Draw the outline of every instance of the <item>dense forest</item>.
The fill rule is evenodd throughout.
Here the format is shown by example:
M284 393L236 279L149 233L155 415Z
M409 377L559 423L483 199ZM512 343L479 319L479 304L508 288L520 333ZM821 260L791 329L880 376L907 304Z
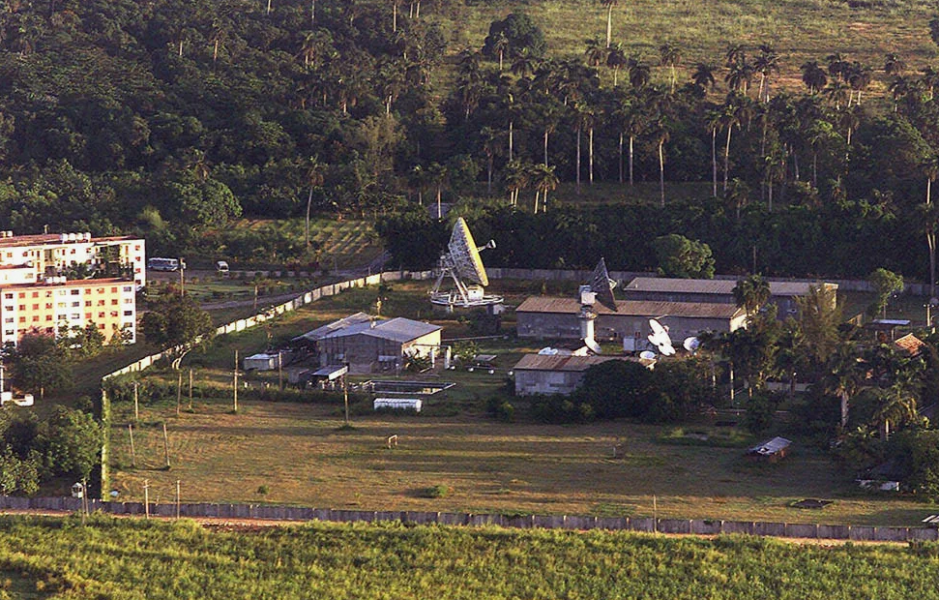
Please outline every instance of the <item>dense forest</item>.
M153 252L235 247L239 231L224 227L238 217L301 218L312 212L375 218L398 263L426 267L444 237L431 204L455 202L476 229L499 240L492 264L539 266L587 266L604 253L614 268L642 269L655 267L649 245L656 236L677 233L709 243L720 271L760 270L791 275L865 275L880 265L926 281L938 215L932 207L930 188L939 168L939 112L933 98L939 69L912 70L897 53L871 65L836 52L799 65L784 65L787 57L770 46L733 44L706 61L686 61L683 48L665 41L654 56L634 54L611 38L587 40L582 53L560 57L547 51L544 34L535 19L516 11L492 22L481 47L449 48L438 18L452 6L444 2L328 3L311 0L134 1L10 0L0 9L0 221L13 231L72 230L145 234ZM626 201L595 207L581 201L584 189L604 185ZM303 239L268 239L284 256L312 258L314 251ZM669 187L677 182L702 182L693 200L671 198ZM782 81L782 68L801 73L801 82ZM560 181L572 184L561 199L554 193ZM659 184L651 199L642 181ZM922 22L922 39L930 39L930 25Z

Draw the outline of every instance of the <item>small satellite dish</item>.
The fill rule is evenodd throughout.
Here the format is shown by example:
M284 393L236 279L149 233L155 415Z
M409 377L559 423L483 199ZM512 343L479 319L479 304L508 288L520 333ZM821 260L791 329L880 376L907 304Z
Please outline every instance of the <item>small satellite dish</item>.
M656 356L656 354L649 350L644 351L640 352L639 356L641 359L648 360L654 360Z
M558 354L558 350L554 348L550 347L546 347L539 350L538 354L541 355L551 356L556 355Z
M683 345L684 349L690 353L694 354L700 346L700 340L696 337L689 337L684 340Z
M593 338L587 338L583 340L585 344L589 350L596 354L602 354L602 350L600 346Z
M671 343L667 328L663 327L656 319L650 319L649 323L653 333L648 336L649 341L658 348L659 352L665 356L670 356L675 354L675 350Z

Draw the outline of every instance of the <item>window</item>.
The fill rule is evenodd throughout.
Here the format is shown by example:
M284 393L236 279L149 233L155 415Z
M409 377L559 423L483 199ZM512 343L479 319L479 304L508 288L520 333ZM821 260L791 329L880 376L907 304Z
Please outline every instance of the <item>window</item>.
M51 314L47 314L49 315L46 315L46 321L51 321L53 320L53 316Z
M37 292L32 292L32 298L38 298L39 296L39 292L35 291Z
M14 309L14 306L12 305L8 306L5 306L3 310L6 311L11 311L11 313Z
M39 321L39 317L38 315L34 315L32 318L32 322L37 322Z
M53 291L51 290L47 290L45 293L45 297L48 298L53 296Z
M78 307L80 306L80 302L78 301L74 301L76 302L72 302L71 305L74 309L74 307Z
M81 320L80 319L82 314L78 313L73 313L69 315L69 319L73 321Z
M18 308L21 311L25 311L26 307L26 305L19 305Z
M4 332L5 335L10 336L14 335L15 331L16 330L10 329L6 330Z
M98 318L101 319L105 318L105 312L99 312L98 314Z
M111 305L118 305L119 302L118 299L112 299L111 301Z
M132 298L125 298L124 300L124 304L132 304L134 303L134 299Z
M92 313L88 312L84 314L86 315L85 316L86 320L91 320L92 318Z
M80 289L74 289L70 291L71 296L72 295L80 295L81 291Z
M110 316L113 318L118 317L119 315L118 311L111 311Z
M127 310L125 310L123 314L125 316L133 316L133 311Z
M32 303L32 310L37 310L39 309L39 305L38 303L34 303L33 305Z
M123 288L123 292L128 293L132 292L133 290L132 286L124 286Z
M103 299L99 299L97 305L100 306L104 306L106 303L107 302Z
M5 323L14 323L15 321L16 320L12 317L6 317L4 320Z
M88 300L84 302L86 307L91 307L93 303L92 302L91 300Z
M26 297L26 296L25 292L20 292L18 296L18 298L22 299Z
M25 316L21 316L20 318L19 316L19 323L25 323L26 321L26 320Z
M111 293L116 293L118 292L118 288L116 287L112 287L111 289Z
M11 293L6 293L5 295L4 293L4 298L7 299L13 299L13 294Z

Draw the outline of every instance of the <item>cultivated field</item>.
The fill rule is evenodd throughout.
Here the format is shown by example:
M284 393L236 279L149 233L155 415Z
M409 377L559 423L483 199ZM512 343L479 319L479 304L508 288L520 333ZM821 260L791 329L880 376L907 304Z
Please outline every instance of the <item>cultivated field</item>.
M0 598L228 599L233 598L324 598L365 600L387 598L509 599L616 598L676 600L689 599L811 599L856 597L886 599L938 597L939 582L935 543L911 547L849 545L833 547L805 546L769 540L725 537L712 540L601 532L521 531L435 527L310 525L243 531L236 529L207 530L192 522L166 523L97 518L85 527L79 521L0 517Z

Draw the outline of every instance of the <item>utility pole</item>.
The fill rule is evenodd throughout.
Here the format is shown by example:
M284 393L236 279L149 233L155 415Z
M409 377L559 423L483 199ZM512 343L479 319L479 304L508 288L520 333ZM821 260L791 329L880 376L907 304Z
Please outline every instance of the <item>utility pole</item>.
M181 400L182 372L179 369L177 372L178 376L177 387L177 394L176 413L177 418L180 416Z
M283 390L284 387L283 382L282 359L282 353L279 349L278 354L278 376L279 390Z
M346 363L346 373L342 375L343 387L344 410L345 414L345 425L349 426L350 422L349 411L348 392L347 379L348 373L349 363Z
M180 480L176 480L176 519L178 520L180 517Z
M138 391L138 382L134 381L134 408L135 422L139 422L139 414Z
M234 363L233 382L233 412L237 414L238 410L238 352L237 348L234 352L234 357L235 359Z
M150 518L149 495L149 480L145 478L144 482L145 518L148 519Z
M132 467L136 468L135 448L134 444L133 429L133 425L129 423L128 426L130 441L131 453Z
M188 407L191 412L193 409L193 371L190 367L189 372L189 405Z
M168 438L167 429L165 421L164 421L162 426L163 428L164 445L165 465L166 469L170 469L171 465L168 450Z

